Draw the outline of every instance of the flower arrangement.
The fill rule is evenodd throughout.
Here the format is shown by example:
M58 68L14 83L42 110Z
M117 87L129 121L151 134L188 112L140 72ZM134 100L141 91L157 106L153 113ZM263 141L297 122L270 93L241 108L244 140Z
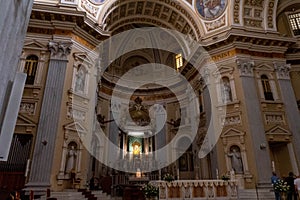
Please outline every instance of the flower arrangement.
M172 175L168 173L163 176L163 180L169 182L174 181L174 179L173 175Z
M284 180L278 179L273 185L275 191L280 192L288 192L290 188L290 186L286 184L288 183L283 181Z
M159 192L159 191L158 187L155 186L149 183L145 185L144 185L142 189L145 196L146 197L154 197L158 196Z

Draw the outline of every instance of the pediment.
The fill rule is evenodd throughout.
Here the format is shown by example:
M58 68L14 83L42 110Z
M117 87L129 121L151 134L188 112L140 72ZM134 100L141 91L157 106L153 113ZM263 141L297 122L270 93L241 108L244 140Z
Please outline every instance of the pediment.
M213 74L215 77L220 75L228 73L231 74L233 73L234 68L229 66L222 65L222 66L218 68L218 69L213 72Z
M258 65L255 69L258 71L274 71L274 67L267 64L260 64L262 65Z
M234 128L231 128L229 129L222 134L221 138L232 137L239 136L243 136L245 133L239 130Z
M86 52L75 52L74 54L73 52L73 56L76 63L77 61L77 63L89 66L89 67L93 65L95 62L94 60L90 58Z
M80 123L76 121L65 125L64 124L64 129L70 131L72 131L82 133L86 133L87 131L87 129Z
M44 50L44 51L48 49L47 46L46 46L39 42L35 40L31 40L33 41L28 41L24 43L24 49L28 49L39 50Z
M26 126L35 127L36 125L31 119L21 114L19 114L17 120L16 125L19 126Z
M280 126L276 126L270 129L270 130L265 133L270 134L285 135L291 135L291 133L287 130Z

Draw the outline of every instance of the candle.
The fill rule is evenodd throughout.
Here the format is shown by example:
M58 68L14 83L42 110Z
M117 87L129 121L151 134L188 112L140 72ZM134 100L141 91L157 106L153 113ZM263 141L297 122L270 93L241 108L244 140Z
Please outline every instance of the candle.
M179 180L180 179L179 176L179 167L177 170L177 179Z
M272 161L272 171L275 172L275 163L276 162Z
M219 172L217 168L216 171L216 178L219 179Z

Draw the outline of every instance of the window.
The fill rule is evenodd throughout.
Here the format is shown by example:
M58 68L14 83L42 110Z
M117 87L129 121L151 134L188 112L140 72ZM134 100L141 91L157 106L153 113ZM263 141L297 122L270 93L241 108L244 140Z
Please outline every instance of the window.
M230 81L228 77L223 77L222 80L221 88L222 102L224 103L231 102L232 100L232 94L230 85Z
M300 35L300 11L299 13L291 14L288 16L290 24L292 28L292 30L295 36L298 35Z
M182 54L180 53L175 56L176 64L176 70L178 71L180 67L184 66L183 65L183 63Z
M24 73L28 74L27 75L26 82L24 83L31 85L35 84L34 83L36 73L38 62L38 57L34 55L31 55L27 57L25 62Z
M261 78L262 85L264 94L265 100L274 100L272 91L271 90L271 89L268 77L266 75L262 75Z

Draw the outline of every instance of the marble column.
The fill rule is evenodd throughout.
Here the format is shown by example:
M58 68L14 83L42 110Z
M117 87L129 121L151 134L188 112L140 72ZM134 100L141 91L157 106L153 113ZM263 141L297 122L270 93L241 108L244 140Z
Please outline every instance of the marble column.
M0 86L0 124L1 126L8 99L10 91L16 72L18 64L22 50L28 24L30 17L33 1L34 0L26 0L14 1L8 0L10 1L0 1L0 11L1 15L0 20L0 25L1 29L0 34Z
M248 121L247 123L248 129L246 134L250 134L252 140L252 144L253 152L255 160L257 173L257 182L258 186L263 186L264 184L269 185L270 181L270 175L272 170L268 147L265 149L261 149L260 146L262 143L267 144L268 143L266 139L263 120L261 113L261 105L259 100L258 93L256 86L256 82L253 74L254 62L249 60L237 60L237 66L239 70L243 93L244 98L243 99L246 109L246 113Z
M289 77L290 65L284 64L275 63L275 69L278 81L278 84L280 91L283 103L284 103L285 111L289 128L292 134L292 138L294 149L295 147L295 152L299 152L300 152L300 119L299 112L295 96L291 82ZM300 164L300 154L298 153L294 155L290 155L291 160L292 159L296 156L297 162L299 166ZM292 163L296 161L292 160ZM297 174L299 172L293 172Z
M66 69L68 60L66 59L70 53L71 49L71 42L61 42L51 41L49 44L49 48L51 55L49 64L47 77L39 122L38 127L35 145L32 162L30 174L29 181L26 185L26 189L31 190L44 192L48 188L50 187L51 172L55 146L55 142L59 123L60 111L62 100Z

